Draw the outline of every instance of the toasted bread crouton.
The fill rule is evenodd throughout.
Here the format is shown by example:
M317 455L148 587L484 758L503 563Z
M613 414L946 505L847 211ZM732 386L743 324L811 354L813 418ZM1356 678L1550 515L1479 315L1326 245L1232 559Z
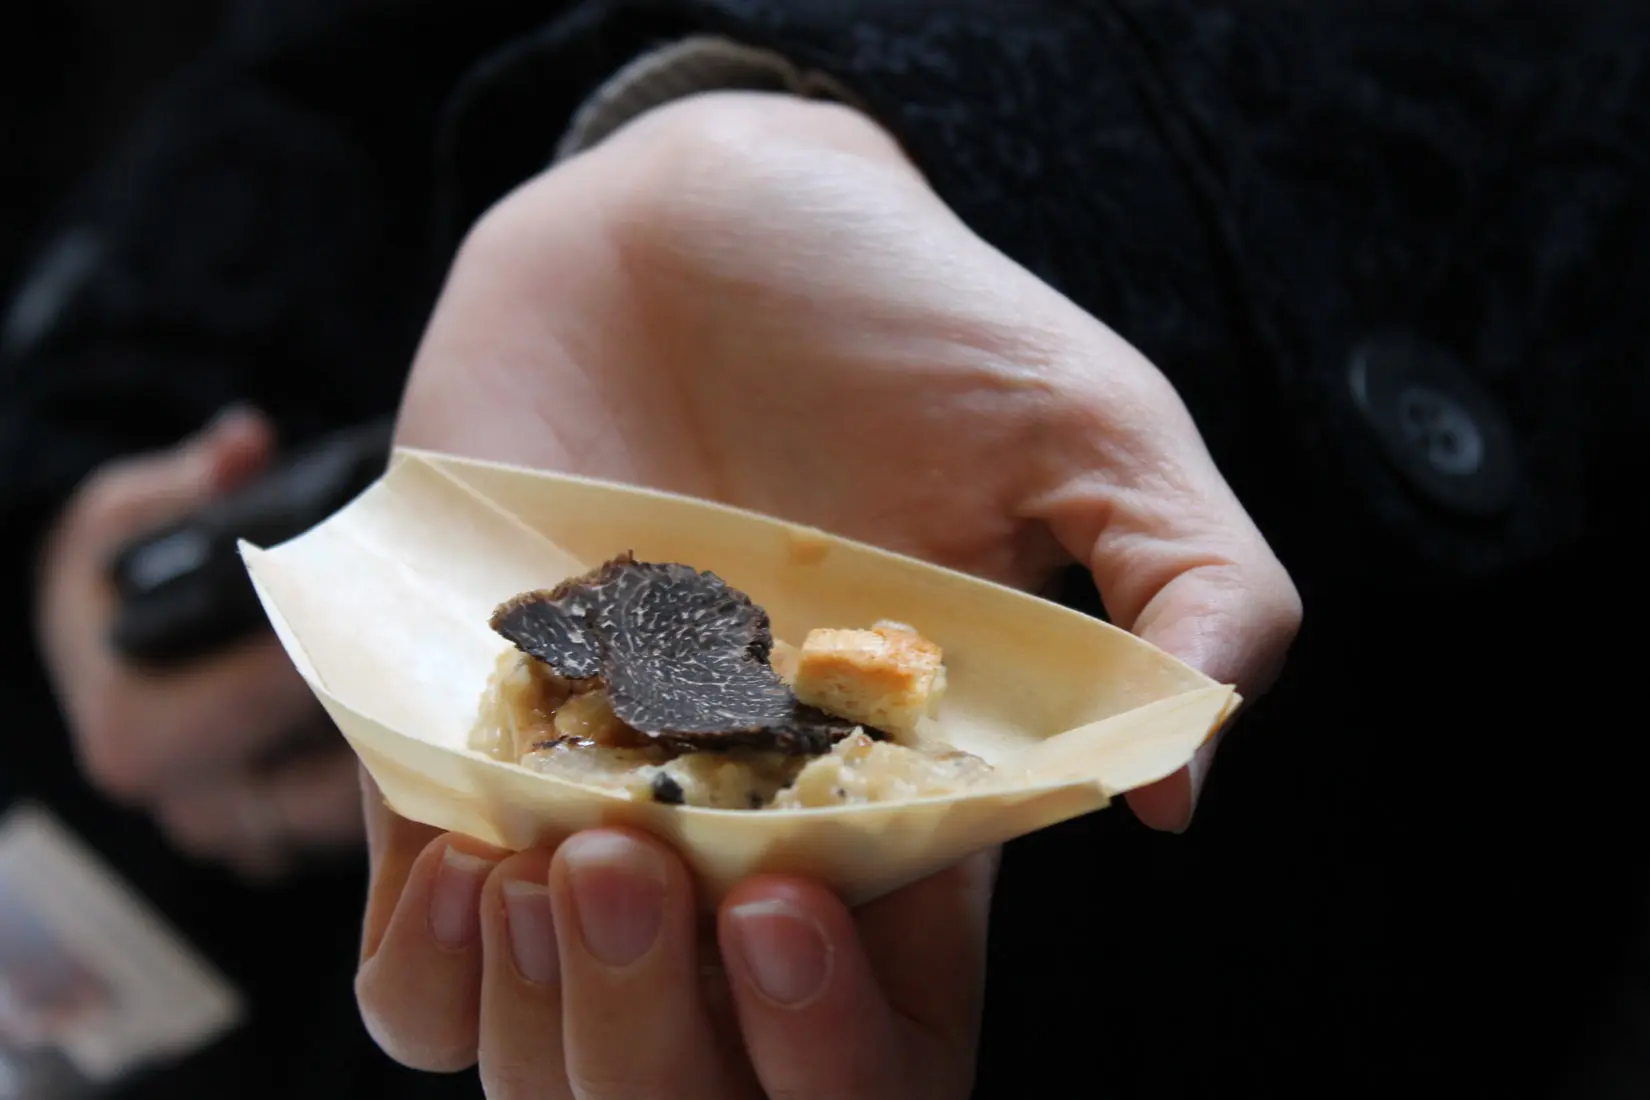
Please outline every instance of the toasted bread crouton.
M871 629L817 629L810 632L795 660L793 690L800 701L838 716L885 732L896 738L911 738L923 718L932 714L945 688L941 648L909 627L899 623L879 622Z

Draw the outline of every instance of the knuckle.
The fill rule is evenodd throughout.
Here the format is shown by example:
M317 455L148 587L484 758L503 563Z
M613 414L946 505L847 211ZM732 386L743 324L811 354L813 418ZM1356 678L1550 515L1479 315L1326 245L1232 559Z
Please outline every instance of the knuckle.
M676 124L664 126L653 145L657 167L670 172L691 188L708 180L750 177L760 179L762 174L751 171L752 167L762 162L773 141L782 137L762 113L750 109L741 101L723 100L710 105L685 105L662 117L672 120Z
M461 1020L437 1011L430 1011L420 998L395 995L376 979L376 968L369 962L356 973L355 989L358 1009L363 1025L374 1042L388 1057L405 1067L425 1072L455 1073L476 1065L477 1038L473 1019L467 1027Z
M749 225L753 210L796 208L800 195L835 196L831 201L867 193L865 185L887 188L888 164L904 160L893 141L861 113L843 105L800 101L778 103L736 95L681 102L663 109L650 130L636 133L634 182L620 227L625 244L647 256L665 260L725 252L729 227Z
M1292 643L1302 625L1304 610L1302 598L1296 585L1284 566L1268 553L1268 566L1260 572L1263 580L1260 585L1255 618L1267 636L1286 646Z

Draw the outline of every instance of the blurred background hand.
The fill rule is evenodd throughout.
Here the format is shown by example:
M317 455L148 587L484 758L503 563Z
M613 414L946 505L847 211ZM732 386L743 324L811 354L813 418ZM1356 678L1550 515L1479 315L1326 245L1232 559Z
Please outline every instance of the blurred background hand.
M264 879L282 874L295 854L357 843L362 838L354 760L270 631L178 670L157 671L128 664L108 640L117 605L108 566L122 545L227 493L266 469L274 453L274 429L258 411L237 407L169 450L113 462L91 476L73 498L47 541L39 564L37 630L48 673L71 730L78 759L91 781L109 796L148 811L173 842L195 857L223 862L245 875Z

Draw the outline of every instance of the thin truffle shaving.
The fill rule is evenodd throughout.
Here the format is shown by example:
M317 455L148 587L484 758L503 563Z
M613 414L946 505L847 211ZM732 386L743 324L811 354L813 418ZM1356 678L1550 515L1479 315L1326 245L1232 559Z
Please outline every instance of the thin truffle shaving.
M498 607L491 620L492 628L580 691L606 690L615 717L644 736L686 751L714 751L743 746L796 755L820 754L858 728L857 724L801 703L769 664L773 641L767 613L714 574L678 564L638 563L628 552L549 591L524 594Z
M526 654L542 662L576 692L586 692L602 684L601 652L581 619L556 602L550 592L532 592L517 597L496 609L490 626Z

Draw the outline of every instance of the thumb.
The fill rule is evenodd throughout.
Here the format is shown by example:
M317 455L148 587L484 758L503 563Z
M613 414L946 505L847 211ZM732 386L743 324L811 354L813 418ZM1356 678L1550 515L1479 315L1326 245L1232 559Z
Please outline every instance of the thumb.
M1245 708L1264 693L1277 678L1301 619L1300 599L1283 568L1269 553L1244 559L1190 564L1166 582L1135 618L1132 632L1220 682L1236 684ZM1187 766L1172 776L1128 793L1125 798L1136 816L1150 828L1178 832L1188 828L1221 742L1231 724L1231 717L1199 748Z
M1138 373L1086 412L1079 437L1062 440L1057 488L1043 497L1035 509L1069 554L1088 565L1112 621L1221 683L1234 684L1247 705L1264 693L1276 678L1301 621L1301 600L1290 577L1219 472L1189 414L1167 380L1141 359ZM1125 796L1135 815L1152 828L1178 832L1188 827L1222 732L1217 732L1178 773Z

